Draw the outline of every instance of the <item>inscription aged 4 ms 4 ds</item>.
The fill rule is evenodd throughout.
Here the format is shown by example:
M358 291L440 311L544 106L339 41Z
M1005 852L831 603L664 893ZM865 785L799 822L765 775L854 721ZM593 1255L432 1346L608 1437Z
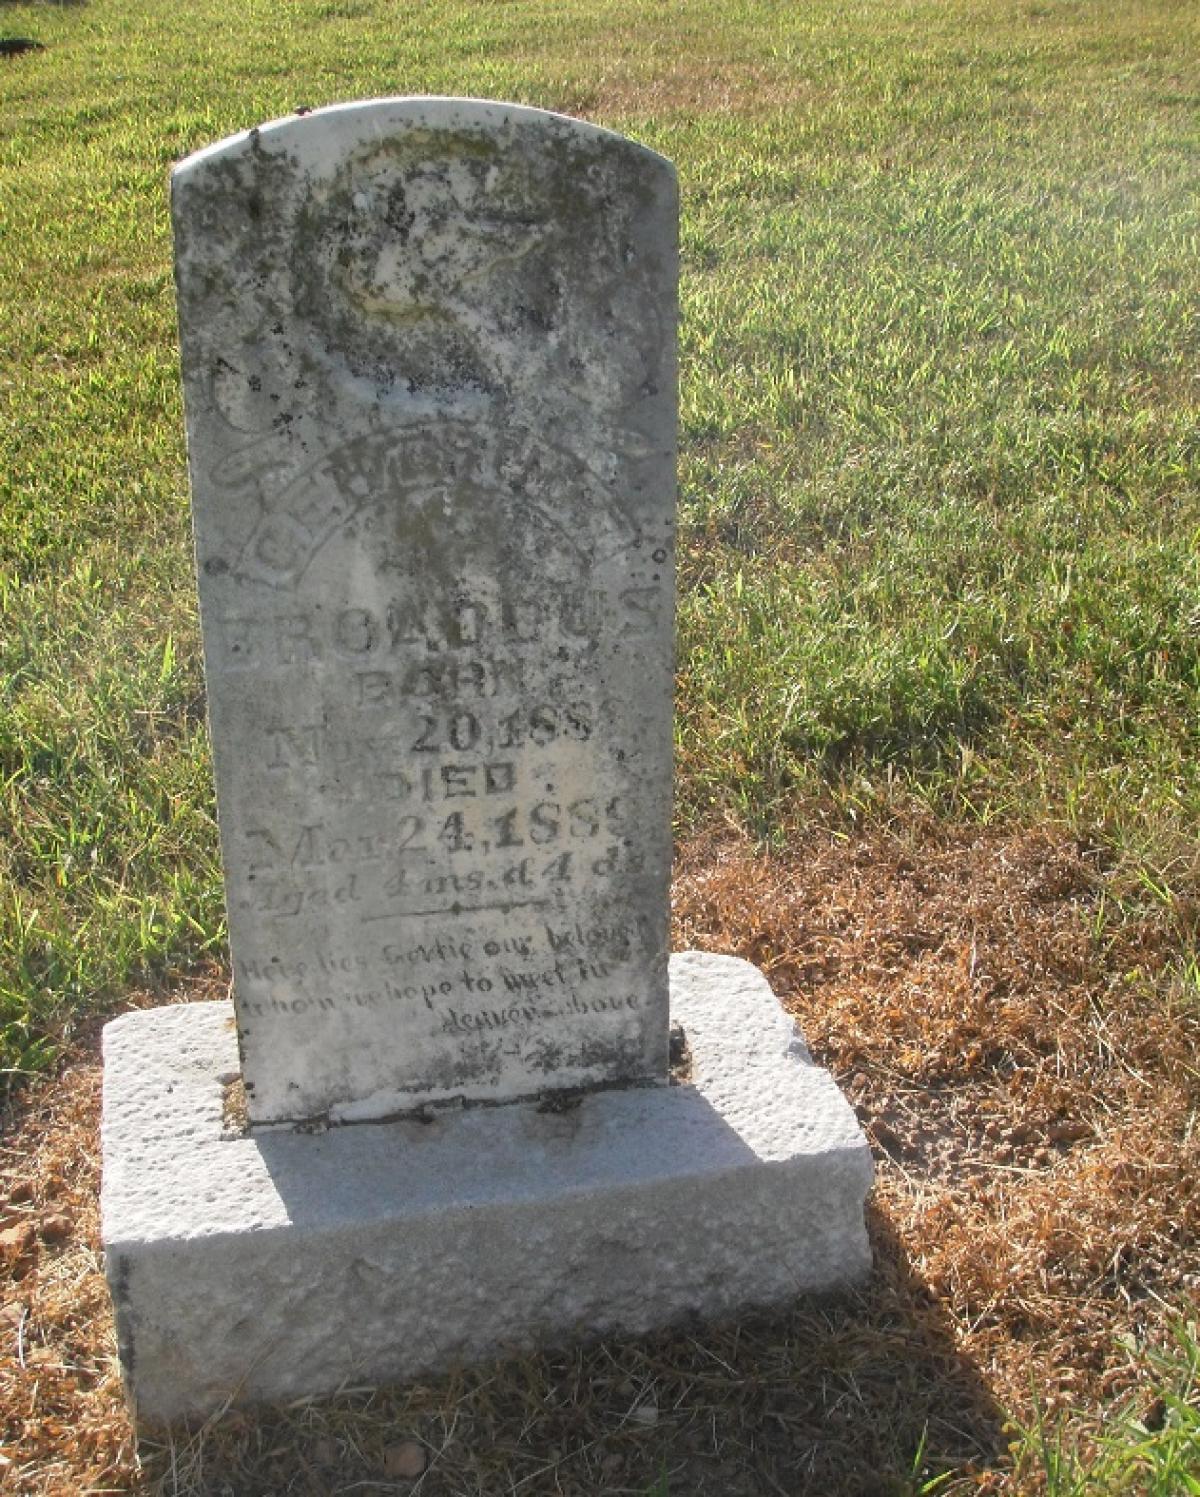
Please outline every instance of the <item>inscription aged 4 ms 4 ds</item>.
M381 1116L445 1099L500 1100L583 1086L666 1080L672 680L677 196L673 170L661 157L606 131L531 109L455 100L390 100L326 110L252 131L188 159L173 176L177 278L197 559L239 1032L250 1122Z
M547 907L555 902L549 897L524 897L527 891L588 876L607 877L617 871L622 842L606 840L620 834L618 797L603 806L586 797L564 807L555 801L537 801L530 807L512 805L491 816L473 817L470 830L466 811L453 811L444 817L403 816L385 832L350 837L333 835L324 823L302 825L291 848L282 848L274 831L247 827L245 837L254 850L248 857L248 882L261 881L256 897L260 910L282 916L298 915L306 905L325 903L331 892L327 881L306 882L306 875L344 868L348 877L333 897L358 903L373 889L392 901L413 895L430 907L421 912L462 914L466 907L458 896L489 890L505 891L493 904L495 908ZM514 853L514 859L497 869L493 878L478 866L430 875L413 874L403 859L433 852L438 842L452 855ZM443 766L441 777L453 775L466 781L474 766ZM392 919L397 911L384 909L362 914L364 920ZM485 781L496 768L511 771L511 765L483 766ZM589 856L598 844L605 849L599 857ZM536 854L552 851L548 861Z

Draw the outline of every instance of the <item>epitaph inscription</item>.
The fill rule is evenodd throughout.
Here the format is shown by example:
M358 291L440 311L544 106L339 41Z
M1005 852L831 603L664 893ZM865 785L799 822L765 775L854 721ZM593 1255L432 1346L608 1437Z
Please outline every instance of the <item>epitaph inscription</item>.
M391 100L326 110L252 131L188 159L173 176L179 310L202 617L239 1031L251 1121L375 1117L445 1099L505 1100L550 1089L665 1078L674 514L676 193L669 163L619 136L537 110L460 100Z

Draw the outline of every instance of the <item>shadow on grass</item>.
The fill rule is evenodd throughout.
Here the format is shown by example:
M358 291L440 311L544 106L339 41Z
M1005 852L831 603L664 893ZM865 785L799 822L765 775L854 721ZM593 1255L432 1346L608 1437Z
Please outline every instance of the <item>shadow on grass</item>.
M697 1344L725 1361L731 1373L726 1398L714 1411L710 1448L684 1464L677 1446L662 1449L672 1493L743 1494L774 1492L842 1497L882 1497L916 1492L941 1473L954 1473L972 1488L1008 1466L1004 1415L976 1364L958 1349L954 1321L909 1267L902 1243L883 1213L872 1203L867 1214L876 1268L862 1291L823 1302L802 1301L788 1314L752 1318L717 1334L698 1333Z

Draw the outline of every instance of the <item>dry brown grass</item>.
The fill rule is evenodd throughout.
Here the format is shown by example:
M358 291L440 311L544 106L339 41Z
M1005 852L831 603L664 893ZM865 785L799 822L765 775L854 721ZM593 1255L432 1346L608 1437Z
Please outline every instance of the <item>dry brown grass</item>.
M1190 918L1188 910L1149 907L1100 920L1115 880L1089 852L1046 835L948 831L929 822L841 841L814 838L787 859L763 859L734 841L698 843L685 853L677 885L678 943L743 953L761 964L802 1022L814 1051L844 1082L873 1138L880 1172L870 1217L878 1269L864 1293L745 1321L507 1362L406 1390L347 1391L341 1397L252 1414L230 1413L194 1436L143 1446L141 1469L120 1397L97 1240L95 1127L99 1073L94 1036L83 1036L61 1077L29 1090L9 1118L2 1160L7 1258L0 1381L5 1485L14 1492L331 1493L646 1493L665 1472L671 1494L878 1494L904 1490L904 1463L925 1439L926 1469L959 1471L951 1490L1032 1490L1034 1478L1012 1474L1003 1414L1071 1408L1085 1425L1115 1398L1137 1398L1138 1362L1119 1335L1154 1344L1200 1282L1200 1204L1195 1187L1200 1019L1170 975ZM422 1478L404 1477L416 1441L427 1464Z
M945 832L931 824L815 849L789 868L730 854L683 876L683 933L696 945L735 950L761 963L798 1016L816 1053L846 1085L877 1148L876 1205L898 1233L909 1267L951 1315L959 1347L982 1369L992 1392L1008 1409L1029 1412L1031 1384L1049 1409L1107 1398L1123 1388L1132 1371L1113 1334L1161 1332L1164 1300L1180 1305L1200 1283L1200 1197L1193 1187L1200 1158L1194 1126L1199 1091L1200 1015L1170 977L1187 911L1148 908L1099 925L1096 912L1110 885L1095 856L1048 836Z
M813 108L814 88L783 66L771 67L758 62L721 61L690 55L650 75L643 60L630 59L606 68L591 83L575 81L564 86L552 103L557 110L589 119L637 117L665 120L710 115L754 119L785 109L796 111Z

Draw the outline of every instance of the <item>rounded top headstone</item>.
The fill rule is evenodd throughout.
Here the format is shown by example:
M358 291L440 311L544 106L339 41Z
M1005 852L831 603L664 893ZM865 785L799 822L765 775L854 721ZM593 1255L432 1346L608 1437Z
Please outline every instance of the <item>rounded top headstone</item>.
M372 1117L452 1098L500 1101L558 1088L665 1079L671 734L677 193L673 168L660 156L607 130L526 106L435 97L340 105L264 125L190 156L173 175L176 273L202 620L239 1030L251 1121Z

